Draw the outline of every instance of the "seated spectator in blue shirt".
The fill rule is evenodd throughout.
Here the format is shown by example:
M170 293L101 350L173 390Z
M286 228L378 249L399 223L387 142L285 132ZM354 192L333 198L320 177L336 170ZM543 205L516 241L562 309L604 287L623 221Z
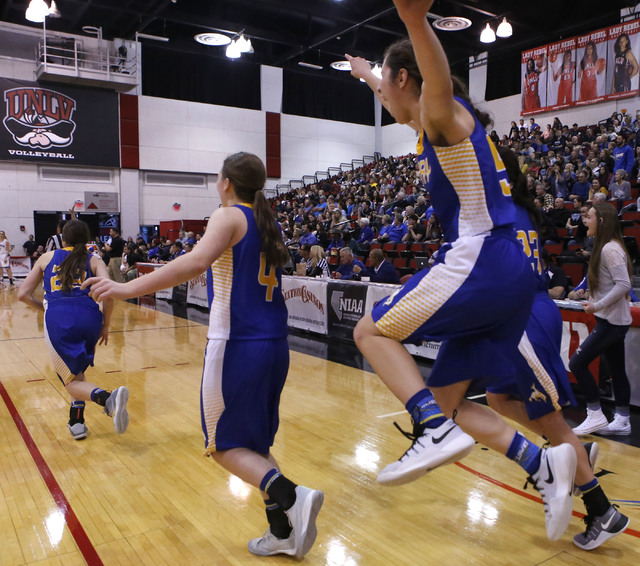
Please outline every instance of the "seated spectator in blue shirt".
M378 235L377 242L381 243L385 243L389 241L389 237L388 232L391 226L391 216L387 214L384 214L381 219L382 226L381 227Z
M307 245L312 246L317 244L317 239L311 230L309 224L302 224L302 236L300 240L300 245Z
M350 247L343 247L340 251L340 263L338 267L334 272L334 279L350 280L355 278L359 278L360 273L366 269L363 263L354 257L353 252Z
M616 146L613 150L612 154L615 161L615 170L624 169L628 175L630 175L634 164L634 156L633 149L626 143L626 139L621 135L616 136Z
M360 236L357 241L357 243L360 248L364 247L368 249L368 247L371 243L375 237L373 231L369 226L370 222L368 218L363 217L359 220L360 232Z
M571 194L569 198L572 200L579 196L583 198L585 201L588 199L590 187L590 183L588 181L586 172L584 170L580 170L577 175L577 181L573 185L571 189Z
M408 232L408 227L403 221L403 217L401 213L396 213L394 216L394 220L387 231L389 237L388 241L391 242L400 243Z
M365 271L361 272L361 276L368 276L372 282L396 284L400 284L400 279L397 271L394 266L390 262L386 260L383 251L378 248L371 250L369 256L371 264Z
M331 250L335 249L339 250L344 247L344 242L342 236L342 231L336 228L330 229L330 235L331 239L326 249L327 252L331 252Z

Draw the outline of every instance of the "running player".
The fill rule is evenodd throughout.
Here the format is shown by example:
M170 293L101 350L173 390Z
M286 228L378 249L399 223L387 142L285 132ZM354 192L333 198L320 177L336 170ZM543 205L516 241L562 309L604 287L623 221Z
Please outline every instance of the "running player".
M9 280L10 287L14 286L13 276L10 265L10 256L11 246L9 240L7 239L4 231L0 231L0 287L4 287L3 279L4 277L4 271L6 269Z
M540 245L537 231L539 212L528 195L525 176L520 171L514 151L501 147L499 151L511 180L513 198L516 205L516 231L539 281L530 318L519 348L524 357L515 360L513 378L498 384L491 384L487 389L487 400L490 406L499 412L544 437L553 445L568 443L573 446L578 456L574 495L581 495L587 511L585 519L587 530L573 537L575 545L586 550L595 549L607 540L623 532L629 524L629 520L611 505L593 472L598 453L597 443L584 444L585 450L574 432L562 416L561 407L575 403L566 371L560 355L562 332L562 320L559 310L548 294L547 284L540 265Z
M201 390L201 412L205 444L205 455L210 456L224 468L262 491L269 527L263 536L249 541L249 551L258 555L286 554L301 558L311 549L317 534L315 520L323 502L323 492L297 485L283 475L270 451L279 423L278 408L289 365L287 312L281 289L281 268L290 258L262 189L267 178L264 165L257 156L247 153L238 153L227 157L218 177L217 187L223 206L212 213L204 236L193 251L177 258L153 273L124 284L101 278L89 279L83 286L92 285L91 293L96 300L137 297L187 281L211 268L213 273L213 295Z
M473 108L452 80L446 56L426 17L433 0L393 0L411 39L399 42L387 49L380 82L372 78L365 60L351 58L352 72L375 89L383 103L398 122L409 124L420 133L417 151L420 171L446 239L430 272L420 272L359 322L353 334L357 345L388 388L404 403L414 422L414 443L402 458L383 470L390 477L412 479L438 465L459 459L471 449L453 421L477 440L517 461L529 474L545 502L547 534L552 541L561 537L571 518L571 495L577 455L570 444L541 450L518 433L492 410L467 400L464 396L472 380L503 377L510 358L519 355L516 348L525 328L535 290L536 280L513 230L515 211L504 165L486 133L489 117ZM428 381L432 394L425 387L416 364L401 342L425 338L444 340Z
M126 407L129 394L127 387L120 387L110 393L85 380L85 372L89 365L93 366L96 343L107 344L113 300L105 301L102 313L98 305L89 295L89 289L83 290L79 287L87 277L108 275L103 260L87 253L87 245L90 239L89 229L86 223L75 219L66 223L62 231L63 248L48 252L39 258L18 291L18 298L29 305L45 311L45 336L56 372L72 399L68 427L73 438L77 440L86 438L88 432L84 418L85 402L90 400L104 407L104 412L113 419L115 432L122 433L126 431L129 419ZM44 303L32 295L42 281L44 288Z

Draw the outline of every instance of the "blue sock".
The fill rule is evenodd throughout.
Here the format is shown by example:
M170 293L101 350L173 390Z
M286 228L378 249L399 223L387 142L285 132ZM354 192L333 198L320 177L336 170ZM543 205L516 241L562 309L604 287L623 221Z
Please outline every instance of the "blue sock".
M578 486L579 490L583 493L588 492L596 488L599 484L598 480L599 479L595 478L594 479L586 484Z
M522 435L518 432L516 432L506 454L507 457L517 463L531 475L538 471L540 466L541 454L540 448L536 445L530 442Z
M446 418L439 406L436 402L430 390L425 388L414 395L407 403L405 407L411 416L415 425L425 428L436 428L446 421Z

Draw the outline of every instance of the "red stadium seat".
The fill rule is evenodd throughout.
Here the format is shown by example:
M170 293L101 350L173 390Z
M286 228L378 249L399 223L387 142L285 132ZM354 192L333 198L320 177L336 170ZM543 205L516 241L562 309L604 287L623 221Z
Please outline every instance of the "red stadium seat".
M582 263L562 263L560 266L561 268L570 279L573 287L577 286L582 280L584 276L584 272L586 264Z

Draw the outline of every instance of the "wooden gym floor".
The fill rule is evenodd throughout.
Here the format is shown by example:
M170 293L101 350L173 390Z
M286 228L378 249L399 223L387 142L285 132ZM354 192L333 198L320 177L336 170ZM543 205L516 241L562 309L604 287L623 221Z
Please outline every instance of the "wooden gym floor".
M88 439L74 442L67 431L68 397L52 369L43 335L42 315L17 302L15 291L0 288L0 504L0 565L220 565L287 564L296 562L287 557L258 558L248 553L246 542L266 530L265 512L257 491L201 456L203 445L199 419L199 389L206 327L199 323L129 303L116 304L109 344L98 348L95 367L86 372L89 380L109 390L124 384L130 389L130 427L124 435L114 434L111 421L93 403L87 406ZM393 420L410 427L400 404L371 372L292 350L290 375L281 402L281 426L273 451L287 475L297 482L325 491L325 504L318 518L318 540L303 562L310 565L352 566L369 565L618 565L640 563L640 448L601 437L598 469L605 492L632 520L628 531L589 553L574 547L571 537L582 529L582 502L576 498L573 519L564 538L552 544L545 537L543 506L533 489L523 490L525 475L518 466L478 445L462 463L441 468L405 487L383 488L374 481L382 466L398 458L410 444L392 427Z

